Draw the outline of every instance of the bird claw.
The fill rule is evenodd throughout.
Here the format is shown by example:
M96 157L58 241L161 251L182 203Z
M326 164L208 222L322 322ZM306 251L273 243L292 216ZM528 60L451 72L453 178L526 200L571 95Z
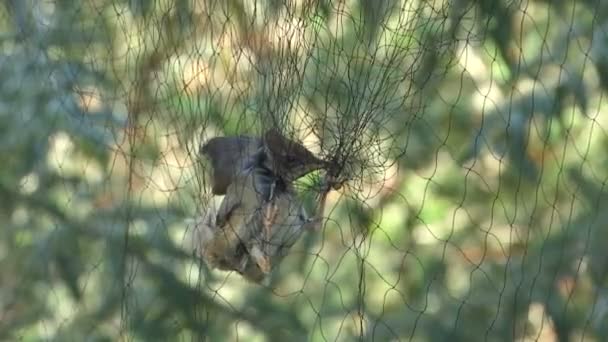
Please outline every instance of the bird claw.
M268 238L270 237L271 229L272 226L275 222L278 215L279 210L278 206L274 203L269 203L264 207L263 214L263 222L265 237Z
M273 182L270 187L270 189L268 198L268 202L264 205L262 218L264 230L265 237L267 242L270 236L271 228L277 218L279 209L276 203L274 203L275 192L276 184L277 183Z

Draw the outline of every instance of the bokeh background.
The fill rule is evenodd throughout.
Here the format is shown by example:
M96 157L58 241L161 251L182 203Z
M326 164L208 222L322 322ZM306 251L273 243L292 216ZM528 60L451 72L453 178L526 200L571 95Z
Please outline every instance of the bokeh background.
M0 340L13 341L352 341L605 341L608 337L608 176L607 95L608 85L608 1L462 0L258 0L4 0L0 6ZM305 234L265 285L247 283L237 273L210 271L196 255L191 222L212 200L205 175L209 166L197 154L200 141L216 135L257 134L274 126L325 158L340 157L349 181L344 189L330 193L323 231ZM298 188L311 206L315 197L304 179Z

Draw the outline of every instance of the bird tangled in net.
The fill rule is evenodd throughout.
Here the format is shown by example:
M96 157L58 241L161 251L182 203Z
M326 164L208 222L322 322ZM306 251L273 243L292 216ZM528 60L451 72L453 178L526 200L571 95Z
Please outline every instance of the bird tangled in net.
M318 158L302 145L284 137L276 129L271 129L261 138L246 136L218 137L209 140L201 146L200 153L212 163L212 194L225 195L218 209L209 206L204 215L197 223L197 228L201 232L200 239L201 255L209 267L227 271L236 271L250 281L261 282L282 259L304 230L319 230L327 194L331 188L338 189L341 185L332 173L332 163ZM325 174L316 211L311 218L306 212L294 189L293 182L311 172L324 168Z

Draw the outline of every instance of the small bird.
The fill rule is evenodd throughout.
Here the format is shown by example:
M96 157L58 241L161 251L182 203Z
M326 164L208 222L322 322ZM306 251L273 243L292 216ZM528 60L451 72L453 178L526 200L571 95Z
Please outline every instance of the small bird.
M315 170L328 167L329 163L316 157L304 146L285 137L275 129L270 129L265 133L263 138L246 136L216 137L211 139L203 144L200 149L200 154L205 156L211 161L212 171L212 194L217 195L225 195L228 187L233 181L236 176L240 174L246 169L253 166L261 166L272 172L275 176L287 182L291 182Z
M276 129L271 129L260 138L246 136L218 137L207 141L201 148L200 152L210 160L212 168L212 194L225 195L217 211L209 209L203 225L204 232L201 243L203 257L210 267L226 270L235 270L246 278L259 283L285 255L304 230L315 226L318 220L314 218L309 218L293 187L293 181L315 170L329 167L328 163L318 158L302 145L284 137Z

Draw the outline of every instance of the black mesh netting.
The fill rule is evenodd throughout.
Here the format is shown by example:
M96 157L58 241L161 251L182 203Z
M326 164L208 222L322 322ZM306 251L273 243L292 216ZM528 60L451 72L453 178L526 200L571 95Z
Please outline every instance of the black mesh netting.
M366 340L389 341L604 341L608 335L608 159L606 99L608 88L608 2L601 0L569 1L293 0L7 0L0 3L0 319L0 341L233 341ZM205 141L222 136L260 139L270 130L303 147L328 164L292 182L294 206L322 219L318 228L305 230L261 282L247 280L238 272L210 267L201 253L200 222L227 197L211 193L211 162L200 153ZM339 188L322 187L329 175L343 183Z

